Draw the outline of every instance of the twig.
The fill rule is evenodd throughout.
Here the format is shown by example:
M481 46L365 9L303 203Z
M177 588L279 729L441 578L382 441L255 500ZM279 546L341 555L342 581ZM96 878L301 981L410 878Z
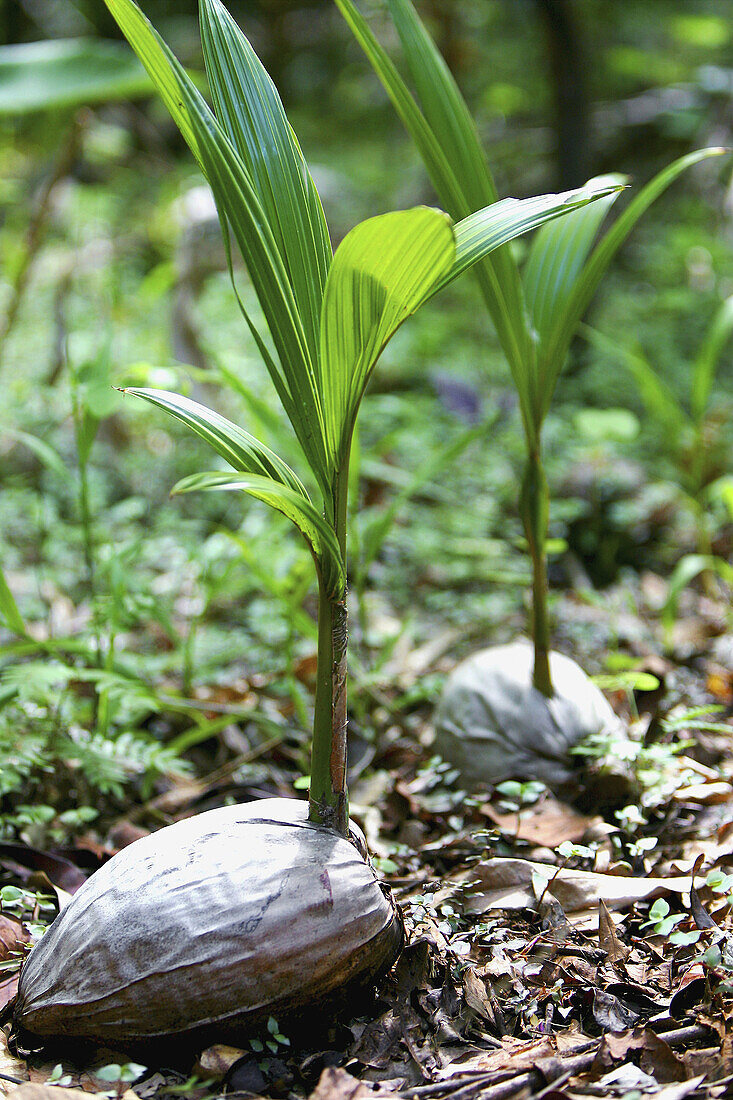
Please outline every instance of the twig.
M558 1056L562 1071L559 1076L549 1081L541 1069L534 1069L516 1074L493 1085L488 1084L489 1080L512 1071L507 1068L492 1070L476 1070L474 1080L466 1081L469 1071L458 1081L453 1078L432 1084L404 1090L396 1095L409 1099L413 1097L443 1096L448 1100L507 1100L524 1089L541 1090L534 1094L536 1100L560 1083L564 1083L572 1076L588 1071L593 1064L603 1041L589 1039L578 1044L585 1050L578 1051L569 1057ZM661 1035L670 1047L687 1047L706 1038L711 1029L703 1025L693 1025L667 1030L647 1024L650 1029ZM451 1090L458 1083L460 1088Z

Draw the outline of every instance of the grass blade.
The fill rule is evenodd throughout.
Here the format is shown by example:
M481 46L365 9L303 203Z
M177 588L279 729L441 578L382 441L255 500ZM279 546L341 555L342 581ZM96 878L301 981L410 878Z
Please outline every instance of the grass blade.
M679 439L682 433L691 427L690 419L672 391L660 377L640 350L622 345L587 325L582 324L577 331L596 348L614 357L628 369L635 382L642 400L648 412L669 434L671 439Z
M310 500L286 485L256 474L211 472L192 475L179 481L172 492L176 494L202 490L215 491L241 491L269 505L289 518L303 535L315 560L330 599L339 600L344 597L346 584L345 568L334 531Z
M276 88L246 38L219 0L200 0L201 30L205 64L218 119L248 171L276 241L293 289L313 361L317 360L321 303L325 282L332 256L330 241L321 202L296 138L289 124Z

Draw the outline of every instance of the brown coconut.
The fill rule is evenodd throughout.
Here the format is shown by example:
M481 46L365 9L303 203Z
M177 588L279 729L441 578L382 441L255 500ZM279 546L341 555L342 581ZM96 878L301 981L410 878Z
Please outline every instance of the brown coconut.
M397 908L362 854L360 833L349 840L307 821L307 803L286 799L271 799L206 812L136 841L90 877L36 945L23 967L12 1016L16 1028L40 1037L69 1037L121 1045L209 1031L218 1035L242 1029L272 1015L281 1020L325 1000L342 988L366 983L393 963L402 943L402 924Z

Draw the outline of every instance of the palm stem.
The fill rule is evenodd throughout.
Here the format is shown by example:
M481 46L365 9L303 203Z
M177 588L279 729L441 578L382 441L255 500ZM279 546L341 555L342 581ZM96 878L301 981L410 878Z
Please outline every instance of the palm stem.
M554 694L549 666L550 632L547 599L548 595L546 545L549 517L549 492L543 466L539 442L536 448L530 449L520 495L520 510L531 557L533 577L532 606L532 633L534 645L534 659L533 686L548 698Z
M318 652L309 801L309 820L331 827L343 835L348 834L348 795L346 783L347 751L347 600L335 601L329 598L319 577ZM333 498L333 510L338 541L345 561L348 488L348 465L335 478Z

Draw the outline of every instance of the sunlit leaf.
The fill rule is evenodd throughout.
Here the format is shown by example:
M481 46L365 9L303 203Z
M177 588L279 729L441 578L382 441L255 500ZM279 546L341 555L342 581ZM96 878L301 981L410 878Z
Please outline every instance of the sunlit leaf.
M610 208L619 195L620 190L611 190L608 194L552 223L545 226L534 237L523 273L525 294L533 325L541 341L550 329L559 311L563 309L581 269L587 258L599 228ZM619 174L611 174L589 181L588 187L606 186L610 188L621 188L626 182L626 177Z
M467 109L445 63L421 24L411 4L402 2L390 5L410 68L423 97L422 110L386 52L375 37L353 0L335 0L338 6L384 87L405 127L415 143L442 204L457 222L496 201L497 193ZM475 267L475 273L517 385L527 390L533 362L533 348L525 325L522 288L516 263L508 250L499 249ZM521 397L526 425L531 429L526 401Z
M442 212L423 207L407 211L394 212L367 220L350 231L336 251L324 294L321 334L321 363L326 424L330 450L337 469L349 445L357 411L372 370L385 345L396 330L422 303L439 280L452 270L455 254L455 242L449 217Z

